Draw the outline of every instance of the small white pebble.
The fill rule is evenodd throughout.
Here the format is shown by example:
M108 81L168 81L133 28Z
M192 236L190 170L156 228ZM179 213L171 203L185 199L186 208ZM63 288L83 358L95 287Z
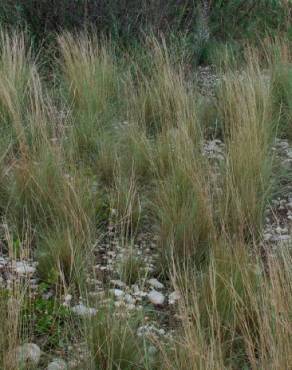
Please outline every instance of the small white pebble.
M123 291L120 289L112 289L111 291L118 300L123 298L124 294L125 295L124 291Z
M80 304L75 306L70 310L76 314L80 316L94 316L97 312L97 310L93 308L88 307L84 306L86 305Z
M65 370L67 369L67 365L65 361L61 359L55 359L48 365L47 370Z
M128 304L133 304L135 303L135 299L129 294L125 294L124 299Z
M181 297L179 292L176 291L172 292L169 296L169 304L171 304L171 305L176 303L176 301L178 301Z
M64 301L68 303L72 300L72 295L71 294L67 294L64 298Z
M148 294L148 298L152 304L157 305L162 305L164 303L165 297L164 295L159 292L155 291L157 290L153 290Z
M158 289L163 289L164 287L165 286L161 283L155 278L152 278L147 281L149 285L151 285L153 288Z
M39 347L39 346L34 343L26 343L18 347L16 351L18 360L20 364L24 364L28 362L30 362L35 365L39 363L41 355L41 351Z
M31 275L35 273L36 269L35 267L31 265L24 261L20 261L22 262L16 262L16 265L15 270L17 274L22 275Z

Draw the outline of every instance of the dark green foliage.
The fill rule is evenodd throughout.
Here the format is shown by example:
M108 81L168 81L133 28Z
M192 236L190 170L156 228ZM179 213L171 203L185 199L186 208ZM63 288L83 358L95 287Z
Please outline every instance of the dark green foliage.
M9 25L13 26L27 24L28 28L37 39L41 39L47 37L48 33L57 31L62 28L70 30L90 25L94 25L97 29L103 33L109 33L115 36L131 37L142 29L149 28L156 30L167 30L170 26L180 28L193 28L194 13L196 13L196 7L193 0L171 0L167 1L163 0L150 1L146 0L74 0L7 0L0 4L0 24Z
M279 128L280 134L287 137L291 140L292 138L291 126L292 124L292 102L291 98L292 90L292 63L285 63L278 62L274 69L273 80L273 91L276 114L279 115L279 106L280 108L280 121Z
M278 31L282 31L287 30L290 26L291 2L278 0L228 0L219 0L212 2L210 14L210 24L214 35L220 38L227 39L231 37L236 39L249 38L255 38L267 33L274 34Z
M110 34L116 39L133 40L151 28L155 33L163 32L168 35L170 31L180 31L195 35L196 42L204 32L203 27L210 28L211 34L217 38L225 39L232 38L241 39L245 37L254 37L268 32L273 35L277 30L286 31L291 31L290 23L291 5L290 1L272 0L219 0L215 1L207 0L116 0L3 0L0 5L0 25L13 27L26 25L36 41L50 38L53 33L62 29L73 30L93 25L100 32L104 34Z

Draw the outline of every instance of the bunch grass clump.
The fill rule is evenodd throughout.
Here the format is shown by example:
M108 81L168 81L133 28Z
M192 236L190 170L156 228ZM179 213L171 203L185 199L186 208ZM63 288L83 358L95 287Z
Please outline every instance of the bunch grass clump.
M222 117L224 138L226 145L226 167L224 177L224 197L222 207L222 220L227 222L227 226L231 231L245 238L249 235L256 236L261 229L264 211L272 189L272 177L273 159L271 148L276 132L276 128L272 108L272 95L269 83L261 74L257 60L252 55L247 69L239 76L232 73L226 75L223 79L219 92L219 107Z
M259 254L250 256L246 247L240 243L236 244L221 240L212 251L209 266L206 270L199 272L189 266L184 269L175 269L173 276L176 287L181 293L183 298L179 306L179 310L182 321L181 335L175 346L175 351L170 354L163 350L163 369L220 369L224 368L233 369L246 368L257 369L271 366L276 369L289 366L291 358L291 332L289 328L289 318L291 314L290 300L287 296L291 288L290 284L282 286L283 282L291 279L290 274L291 270L288 266L291 256L289 249L283 249L277 259L272 258L267 262L267 266L263 266ZM266 267L269 271L269 276L265 272Z
M110 42L84 31L79 34L58 34L59 61L54 60L51 71L58 81L47 82L24 34L1 32L0 39L0 251L9 259L8 273L19 260L38 262L36 276L42 284L32 293L27 288L34 279L18 278L12 287L0 278L0 332L0 367L9 370L20 370L13 358L17 345L30 337L53 352L64 353L65 343L81 343L84 347L82 369L126 370L271 369L279 370L291 368L291 251L284 245L273 251L262 240L265 212L279 179L274 167L273 143L279 131L286 139L290 125L290 50L278 40L263 52L247 46L244 60L238 64L236 54L226 61L220 52L220 81L215 97L207 98L200 95L192 71L163 38L148 37L141 50L129 53L117 48ZM150 274L163 280L164 303L155 307L139 291ZM173 328L171 336L144 335L139 328L157 318ZM128 300L114 301L107 286L114 282L121 278ZM218 137L222 140L218 157L214 140L214 153L208 153L206 141ZM168 305L166 292L171 289L180 294L176 306ZM210 127L201 111L204 106L221 130ZM85 313L81 318L69 308L78 303ZM110 256L114 272L102 266ZM49 333L55 324L58 335ZM23 297L32 303L24 306Z

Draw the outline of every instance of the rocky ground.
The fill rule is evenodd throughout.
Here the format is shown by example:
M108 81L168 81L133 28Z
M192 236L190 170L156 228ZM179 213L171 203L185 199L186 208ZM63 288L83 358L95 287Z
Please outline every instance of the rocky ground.
M129 314L143 310L151 313L137 330L137 335L163 338L171 336L177 320L174 308L180 298L179 293L175 290L170 282L160 281L159 260L157 237L151 229L138 235L134 241L124 241L116 234L114 225L109 225L107 232L102 240L98 241L94 247L94 251L96 262L93 269L87 276L88 297L79 297L70 292L61 297L61 304L69 310L73 315L81 316L94 316L100 308L109 304L113 304L118 312ZM262 243L264 250L272 253L291 241L292 233L292 186L284 175L283 179L285 191L274 198L267 207ZM0 286L11 291L17 285L22 284L26 286L26 290L32 297L38 294L39 281L36 262L31 259L12 259L4 246L0 245ZM65 356L55 357L51 356L47 362L47 370L63 370L69 368L78 368L78 360L87 353L80 344L76 345L72 344ZM276 159L283 169L283 173L292 169L292 149L287 140L277 139L272 149ZM203 151L205 156L212 161L216 172L216 164L224 160L225 145L219 138L203 142ZM202 67L198 74L198 82L202 95L206 95L212 98L214 94L214 87L218 80L211 67ZM26 343L16 349L16 356L38 365L43 354L40 348L41 343ZM42 299L49 300L55 293L52 289L42 293ZM127 271L127 263L133 263L135 273L131 277ZM6 226L2 225L3 231Z
M135 242L123 241L115 235L114 226L110 225L104 240L97 243L95 247L95 253L96 263L93 270L88 276L89 298L78 297L68 294L62 297L62 304L74 314L81 316L91 316L96 314L99 308L112 302L118 311L129 314L141 310L152 311L148 321L139 327L136 333L140 336L155 336L159 338L171 336L176 320L173 307L180 298L179 293L174 290L170 282L159 282L160 273L158 269L159 254L156 235L149 231L138 235ZM292 185L288 183L284 186L285 192L276 196L267 207L262 243L266 251L275 251L291 241L292 219ZM22 282L27 288L27 292L33 296L37 294L39 281L37 274L36 262L30 259L16 260L9 258L3 247L0 256L0 286L10 290ZM292 149L287 140L277 139L273 148L276 158L284 170L292 169ZM224 144L218 139L206 141L203 145L204 154L211 160L217 162L224 161ZM38 362L41 355L40 349L36 343L30 343L18 348L18 356L25 357L30 357L32 362ZM135 276L122 278L121 267L129 260L136 264ZM67 365L62 358L53 359L48 365L47 370L67 369ZM50 291L43 294L43 299L50 299L54 292ZM76 353L76 348L72 347L72 353Z
M173 306L180 298L179 293L174 290L170 282L166 283L159 282L159 273L157 266L159 255L157 248L157 239L153 233L140 233L135 243L123 242L114 234L113 226L109 226L106 238L95 246L96 263L93 271L88 277L87 281L89 288L89 299L85 299L68 294L62 297L62 304L67 307L75 314L81 316L88 316L95 315L98 309L110 302L114 302L116 309L124 313L139 310L151 309L154 313L150 320L138 328L137 335L142 336L149 336L164 337L171 336L173 327L171 323L175 321ZM274 251L291 240L292 214L292 186L287 184L285 193L274 198L266 211L265 225L262 242L266 250ZM28 259L22 260L11 260L3 250L0 256L0 284L7 289L12 289L16 284L23 283L28 287L27 291L32 295L36 294L39 282L36 270L36 262ZM277 139L273 150L284 168L292 168L292 148L286 140ZM203 146L205 155L210 159L220 161L224 160L224 145L220 140L216 139L205 142ZM30 357L32 362L38 362L41 355L40 349L36 343L30 343L18 348L18 355L25 358ZM121 279L121 267L129 258L137 264L136 276L131 278L128 282ZM47 368L49 370L67 369L67 365L64 360L60 359L52 359ZM50 299L53 292L44 294L44 299Z

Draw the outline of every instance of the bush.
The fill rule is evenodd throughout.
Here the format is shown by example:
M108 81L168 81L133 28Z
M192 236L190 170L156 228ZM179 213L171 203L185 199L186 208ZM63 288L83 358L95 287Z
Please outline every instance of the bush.
M286 31L290 28L289 14L291 14L291 5L288 1L276 0L260 0L256 1L250 0L237 0L225 1L221 0L219 1L215 1L211 9L210 18L210 22L213 34L220 38L227 39L231 37L236 39L249 38L253 38L256 36L261 36L267 33L274 34L278 31Z
M0 5L0 25L22 25L26 23L31 33L39 39L46 37L48 33L63 29L71 30L75 29L79 29L86 25L93 24L100 31L104 33L110 33L116 36L131 36L139 31L148 27L157 30L166 30L170 24L179 28L185 28L192 27L194 14L196 10L192 0L171 0L167 1L161 0L157 1L137 0L123 0L118 2L114 0L79 0L75 1L69 0L29 0L25 1L17 0L8 0Z
M273 33L279 29L286 31L289 27L289 15L291 11L291 5L288 1L280 0L261 0L257 1L249 0L214 1L206 0L197 1L189 0L158 0L154 1L142 0L50 0L7 0L0 3L0 26L22 26L26 24L30 32L37 40L41 40L53 32L66 29L68 30L79 29L89 25L94 25L100 32L127 39L131 39L147 29L151 29L157 32L162 32L178 30L199 35L205 32L209 33L209 25L214 36L225 39L229 37L240 38L244 35L253 38L255 34L262 34L266 32Z

